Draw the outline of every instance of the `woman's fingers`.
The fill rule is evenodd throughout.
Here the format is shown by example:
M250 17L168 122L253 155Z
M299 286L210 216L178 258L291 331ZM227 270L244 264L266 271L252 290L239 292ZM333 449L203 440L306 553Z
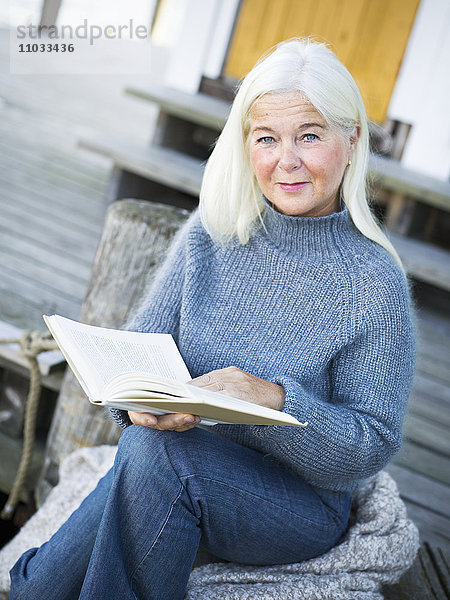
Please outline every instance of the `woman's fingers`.
M147 413L129 411L128 413L131 421L136 425L140 425L149 427L160 430L166 430L185 431L192 428L200 422L200 417L189 414L174 413L157 416Z
M184 431L190 429L196 425L200 422L200 417L194 415L188 414L177 413L175 414L170 414L162 415L158 417L158 422L157 429L166 430L171 430Z
M129 411L128 412L129 417L133 424L138 425L147 426L151 427L157 425L158 421L156 416L148 413Z

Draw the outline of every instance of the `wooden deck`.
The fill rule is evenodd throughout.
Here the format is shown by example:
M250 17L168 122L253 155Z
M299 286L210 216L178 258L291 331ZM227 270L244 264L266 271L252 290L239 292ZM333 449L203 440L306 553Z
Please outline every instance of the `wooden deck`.
M144 140L149 134L155 112L153 108L121 93L130 82L117 77L47 76L12 76L7 73L7 32L0 32L0 319L21 327L44 329L41 316L45 312L56 312L76 318L84 295L106 208L104 200L111 162L77 148L77 139L98 133ZM448 300L445 292L435 292L430 288L417 295L419 343L417 371L406 424L403 449L389 469L397 481L411 516L420 528L421 538L450 552L450 444L448 432L450 421L450 315L441 309Z
M58 312L77 317L86 287L105 212L105 189L111 166L110 162L78 148L78 141L83 135L110 134L145 141L150 134L151 123L156 116L155 107L138 103L123 93L125 86L140 79L117 75L94 76L70 75L9 75L8 51L9 33L6 29L0 30L0 318L21 327L43 329L42 311Z
M450 445L449 427L450 423L450 321L449 316L421 305L418 306L418 354L415 378L404 429L404 441L402 449L388 469L395 479L408 507L409 514L419 527L421 538L450 552L450 471L449 467Z

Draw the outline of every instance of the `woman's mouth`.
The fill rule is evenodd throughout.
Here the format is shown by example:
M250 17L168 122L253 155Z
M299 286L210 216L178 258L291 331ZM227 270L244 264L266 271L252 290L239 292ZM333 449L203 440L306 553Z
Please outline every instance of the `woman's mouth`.
M294 192L299 190L306 186L309 182L300 182L290 183L280 182L279 184L280 188L284 191L290 192Z

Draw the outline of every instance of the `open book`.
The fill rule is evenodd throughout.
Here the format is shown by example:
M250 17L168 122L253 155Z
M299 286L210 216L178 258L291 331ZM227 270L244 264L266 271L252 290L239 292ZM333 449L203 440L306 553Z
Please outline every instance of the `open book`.
M120 409L157 414L178 412L199 415L202 419L201 424L231 423L239 424L306 426L293 417L285 413L187 384L191 377L171 334L140 333L102 328L84 324L56 315L44 317L45 322L90 401L94 404Z

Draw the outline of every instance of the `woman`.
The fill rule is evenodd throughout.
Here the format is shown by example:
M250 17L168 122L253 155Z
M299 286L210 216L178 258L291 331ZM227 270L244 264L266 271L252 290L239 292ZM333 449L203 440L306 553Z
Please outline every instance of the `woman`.
M172 333L193 377L193 384L286 412L309 424L307 428L223 425L200 429L196 416L175 414L157 417L146 414L116 412L115 417L124 428L114 467L48 544L25 553L12 570L12 598L180 599L184 596L190 572L199 545L224 560L260 565L298 562L324 553L339 541L346 529L352 494L361 481L380 470L400 447L402 423L413 372L414 342L408 286L397 255L371 216L365 194L368 147L367 119L359 92L348 71L325 46L304 39L284 42L256 65L243 81L226 124L206 168L198 211L178 234L171 251L131 329Z

